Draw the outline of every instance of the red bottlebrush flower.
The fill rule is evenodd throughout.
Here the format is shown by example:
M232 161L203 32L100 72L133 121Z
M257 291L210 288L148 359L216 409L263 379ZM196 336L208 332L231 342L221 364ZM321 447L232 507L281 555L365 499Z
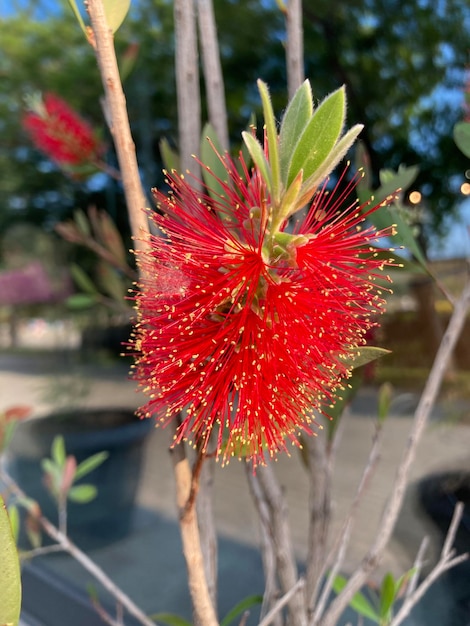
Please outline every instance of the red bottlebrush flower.
M206 450L213 432L218 457L246 456L256 464L297 442L302 430L311 434L315 410L334 400L335 391L351 370L351 352L365 343L364 335L375 323L384 303L375 280L384 264L371 244L380 236L373 227L362 227L366 216L356 204L345 211L340 208L355 185L354 180L343 193L318 191L303 222L298 222L290 234L284 222L273 233L269 194L257 169L251 174L242 161L242 177L233 162L224 157L229 183L218 182L225 192L216 200L195 191L184 177L173 174L167 178L172 192L167 196L154 190L160 213L152 216L162 235L151 237L149 252L141 253L140 262L145 277L136 298L139 320L135 332L135 377L150 399L140 412L144 417L154 414L164 425L182 415L175 442L190 439Z
M54 94L47 93L42 101L35 100L32 109L23 117L23 126L29 134L36 147L60 166L76 166L85 165L96 162L103 155L104 147L101 141L96 137L92 127L65 102Z

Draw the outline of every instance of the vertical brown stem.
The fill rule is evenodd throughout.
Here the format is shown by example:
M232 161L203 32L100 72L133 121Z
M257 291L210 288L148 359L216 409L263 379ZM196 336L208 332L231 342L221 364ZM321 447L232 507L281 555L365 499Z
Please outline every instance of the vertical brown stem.
M310 512L306 580L306 596L309 603L314 602L319 585L327 552L328 531L331 518L331 504L332 470L330 459L327 447L328 443L326 436L322 433L317 437L307 437L304 444L308 447L310 499Z
M179 148L182 172L189 170L197 176L200 168L191 156L199 154L201 130L200 115L200 96L195 12L193 0L175 0L174 4L175 38L176 42L175 55L177 94L179 141Z
M202 553L196 512L195 499L190 500L194 486L192 473L184 449L184 444L179 444L172 452L174 471L176 482L176 495L180 518L180 528L183 546L183 550L188 572L188 583L194 610L194 616L196 624L202 626L218 626L218 622L209 592L204 569L204 562Z
M197 0L200 40L206 89L209 120L214 128L224 151L229 149L229 140L223 76L221 67L218 41L212 0Z
M113 34L106 21L102 0L90 0L86 3L90 17L93 35L92 43L94 47L105 93L107 109L109 113L109 126L116 149L129 216L131 229L134 239L134 244L137 249L145 248L145 238L149 231L148 221L144 210L146 206L146 198L142 188L133 139L131 133L127 111L125 95L122 88L114 46Z
M287 505L279 483L271 465L269 464L263 467L259 467L254 478L258 483L262 499L269 512L270 535L276 560L277 573L282 593L286 593L298 583L298 574L290 534ZM288 624L292 626L306 626L307 621L303 590L293 595L288 604Z
M302 0L288 0L286 15L287 39L286 51L288 87L288 91L289 99L292 98L296 91L300 86L304 79L303 37L302 16Z

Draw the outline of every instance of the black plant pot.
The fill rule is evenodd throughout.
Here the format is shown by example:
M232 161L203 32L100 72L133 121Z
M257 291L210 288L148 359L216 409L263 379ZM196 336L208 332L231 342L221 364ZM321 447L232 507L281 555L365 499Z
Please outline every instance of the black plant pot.
M116 409L88 409L55 413L48 416L29 420L19 424L9 448L7 469L27 494L39 503L44 515L57 524L57 511L55 503L44 485L40 459L50 456L51 444L56 435L61 434L64 438L67 454L75 456L78 463L95 453L105 450L110 454L107 460L81 481L97 486L98 496L88 504L68 503L68 529L70 538L86 550L108 544L124 537L130 530L141 469L146 438L152 427L152 420L140 420L130 410Z

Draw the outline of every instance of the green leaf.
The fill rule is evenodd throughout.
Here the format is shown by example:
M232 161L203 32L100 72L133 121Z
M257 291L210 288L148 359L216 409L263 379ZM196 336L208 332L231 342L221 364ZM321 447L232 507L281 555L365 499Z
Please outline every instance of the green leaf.
M7 626L16 626L19 621L21 606L21 590L20 567L18 555L8 514L3 500L0 495L0 624Z
M344 122L346 102L344 86L326 98L316 110L300 138L293 153L289 169L287 182L289 186L300 170L303 170L305 180L312 176L329 155L339 138Z
M353 127L338 141L325 160L302 186L296 206L294 211L298 210L304 206L311 198L313 194L322 181L326 178L346 154L364 127L359 124Z
M357 592L353 597L349 605L359 614L379 624L380 616L362 592ZM339 575L335 577L333 584L333 590L338 594L343 590L347 583L347 579Z
M235 605L227 614L220 623L220 626L229 626L238 616L254 606L258 604L261 604L263 600L263 595L256 594L248 597L244 599Z
M98 300L97 296L93 296L88 294L79 293L77 294L73 294L67 298L65 302L67 307L73 310L80 310L87 309L97 304Z
M204 127L202 137L200 151L202 162L209 170L202 166L202 175L210 196L216 201L220 202L220 196L225 197L226 193L219 180L224 183L228 183L229 181L227 170L221 158L223 154L223 150L216 134L215 130L211 124L207 123Z
M124 20L130 8L131 0L102 0L107 22L109 27L114 34L117 31Z
M86 214L83 210L77 208L74 212L74 216L73 220L80 234L87 238L91 236L91 232L90 223Z
M62 468L64 466L66 458L65 444L63 436L59 435L54 437L51 448L51 456L53 460L58 466Z
M150 619L158 623L166 624L168 626L192 626L192 624L183 618L173 614L167 613L158 613L150 616Z
M342 359L346 364L354 368L360 367L366 364L390 353L391 351L383 348L372 346L361 346L354 350L351 350L346 357Z
M379 423L383 423L388 416L392 400L393 392L393 387L390 383L386 382L381 385L378 391L378 419Z
M79 10L75 0L69 0L69 3L76 18L81 28L85 35L87 35L87 32L86 27Z
M73 279L79 288L84 292L89 295L94 296L99 295L99 292L92 280L90 278L83 270L79 265L73 263L70 267L71 274Z
M266 159L263 148L256 138L250 133L245 131L241 134L254 163L258 168L262 177L266 184L268 191L271 192L272 188L272 179L270 166Z
M333 406L328 405L323 408L323 411L329 418L326 425L327 430L328 442L332 441L340 422L343 412L346 407L353 399L362 385L363 383L363 371L354 369L350 378L343 382L344 389L336 391L336 398Z
M470 122L462 121L457 123L454 127L453 134L454 140L457 146L461 151L464 155L470 158Z
M166 138L162 138L159 144L160 152L165 169L169 172L176 171L180 171L180 160L179 155L170 145Z
M97 277L100 286L109 297L115 301L124 304L127 293L127 285L119 271L114 268L108 261L99 260L97 264Z
M67 497L70 501L78 503L84 504L89 502L95 498L97 494L97 489L94 485L88 484L84 484L80 485L76 485L71 487L67 493Z
M106 451L102 451L91 456L86 459L79 464L78 465L75 472L75 480L77 480L88 474L98 467L109 457L109 453Z
M18 507L13 504L8 506L8 512L12 533L15 543L17 543L19 534L20 526L20 519Z
M396 227L396 234L391 237L393 242L408 249L419 263L426 269L427 263L424 255L413 233L412 229L403 218L395 206L388 206L384 205L377 210L368 215L368 220L379 230L385 229L393 225Z
M384 577L382 582L380 594L380 609L379 609L381 620L389 620L391 615L391 611L396 595L396 587L394 578L391 573L387 573Z
M281 180L279 154L278 138L275 119L269 92L266 84L259 79L257 82L262 102L264 119L269 150L269 162L271 167L272 179L272 194L275 206L279 203L281 191Z
M287 188L287 180L289 167L295 148L313 113L313 102L310 82L307 79L297 90L287 108L282 120L279 136L280 164L281 172L281 177L285 188Z

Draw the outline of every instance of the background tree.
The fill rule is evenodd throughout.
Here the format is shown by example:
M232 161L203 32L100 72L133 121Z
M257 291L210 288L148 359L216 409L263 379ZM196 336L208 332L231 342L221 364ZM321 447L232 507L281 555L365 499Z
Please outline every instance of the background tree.
M421 168L416 186L421 192L430 218L424 227L424 235L445 230L444 220L461 198L459 191L466 165L464 159L453 146L451 128L461 114L470 22L466 0L416 1L404 5L397 0L354 0L347 2L321 0L304 6L306 74L312 81L318 100L342 83L346 83L349 101L349 124L364 122L367 130L362 136L370 154L376 181L380 168L419 164ZM69 180L31 148L19 125L25 94L40 90L55 91L91 121L105 127L96 103L101 91L93 67L94 58L66 2L36 2L17 0L17 11L0 20L1 51L0 113L2 136L0 151L0 228L21 216L50 226L77 206L85 207L90 199L110 209L122 229L126 228L119 185L96 176L91 185ZM171 0L140 0L134 4L129 18L118 32L116 40L121 60L130 43L139 46L134 70L126 79L127 98L145 189L162 183L159 143L164 136L175 145L176 129L173 8ZM225 82L230 132L234 142L259 104L255 81L260 76L269 83L278 117L286 103L283 16L278 4L247 0L232 2L214 0Z

